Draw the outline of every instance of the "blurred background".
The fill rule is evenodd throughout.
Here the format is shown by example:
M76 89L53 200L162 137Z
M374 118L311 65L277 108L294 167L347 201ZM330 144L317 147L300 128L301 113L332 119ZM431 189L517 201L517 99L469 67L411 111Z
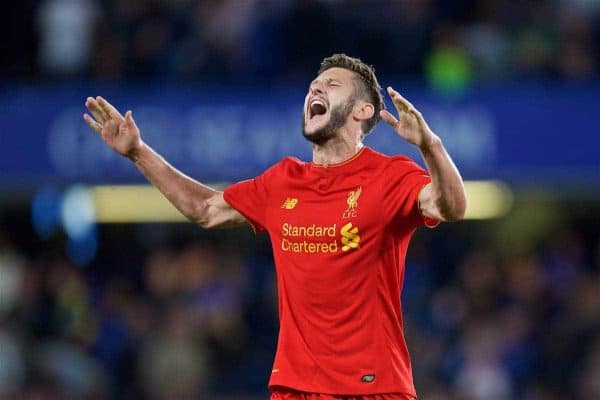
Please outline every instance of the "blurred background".
M133 166L109 151L81 120L86 96L103 95L124 111L131 108L146 140L177 167L194 177L218 187L254 176L287 154L310 160L310 147L299 134L304 94L323 57L341 51L375 65L382 86L393 85L416 105L443 140L467 181L470 200L467 221L417 231L409 250L402 299L417 391L423 400L511 400L600 399L600 2L596 0L279 0L23 0L4 5L1 20L0 93L0 399L265 399L278 330L275 285L269 237L254 234L247 228L209 232L186 222L145 183ZM365 139L368 145L389 154L420 156L383 125Z

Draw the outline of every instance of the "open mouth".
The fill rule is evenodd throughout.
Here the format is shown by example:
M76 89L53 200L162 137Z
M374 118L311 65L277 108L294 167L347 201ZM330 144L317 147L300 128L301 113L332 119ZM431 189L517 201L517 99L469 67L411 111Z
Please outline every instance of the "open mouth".
M325 101L321 99L315 98L310 101L308 109L308 115L309 119L311 119L317 116L325 115L326 114L328 109L327 105Z

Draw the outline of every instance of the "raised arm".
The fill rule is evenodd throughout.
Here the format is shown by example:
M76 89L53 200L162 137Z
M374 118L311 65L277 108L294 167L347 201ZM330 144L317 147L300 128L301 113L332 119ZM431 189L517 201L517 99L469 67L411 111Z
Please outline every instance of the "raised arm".
M130 159L148 180L153 185L185 216L205 228L238 226L246 222L245 218L238 212L226 203L221 192L204 185L180 172L172 166L162 157L146 144L142 140L139 129L134 120L130 110L123 117L117 109L101 97L88 97L85 104L92 115L84 114L84 120L103 140L108 146L118 153Z
M467 202L463 182L458 170L447 153L440 138L433 133L419 111L407 100L392 88L388 86L388 92L399 114L399 119L386 110L381 111L381 118L389 123L400 136L420 149L430 175L432 182L424 187L419 194L419 206L423 215L427 217L443 221L457 221L464 217Z

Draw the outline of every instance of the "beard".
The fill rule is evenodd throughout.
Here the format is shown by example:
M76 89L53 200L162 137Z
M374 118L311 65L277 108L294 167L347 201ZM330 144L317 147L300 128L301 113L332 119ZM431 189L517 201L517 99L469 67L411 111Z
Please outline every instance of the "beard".
M313 143L313 144L322 145L329 141L337 135L337 131L345 124L348 117L352 111L354 105L354 101L349 101L344 104L338 105L331 109L329 121L323 126L319 128L310 134L306 132L306 123L305 112L303 112L302 119L302 131L304 138Z

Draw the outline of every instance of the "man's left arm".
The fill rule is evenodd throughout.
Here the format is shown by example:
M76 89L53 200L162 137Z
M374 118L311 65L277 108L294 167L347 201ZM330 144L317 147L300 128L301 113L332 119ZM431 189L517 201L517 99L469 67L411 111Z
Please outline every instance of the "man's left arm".
M456 221L463 218L466 210L466 195L462 179L458 170L444 147L440 138L432 132L419 111L407 100L389 86L388 92L399 115L398 119L386 110L382 110L380 114L382 119L392 126L398 135L419 148L421 152L432 181L420 191L418 200L421 213L426 217L442 221Z

